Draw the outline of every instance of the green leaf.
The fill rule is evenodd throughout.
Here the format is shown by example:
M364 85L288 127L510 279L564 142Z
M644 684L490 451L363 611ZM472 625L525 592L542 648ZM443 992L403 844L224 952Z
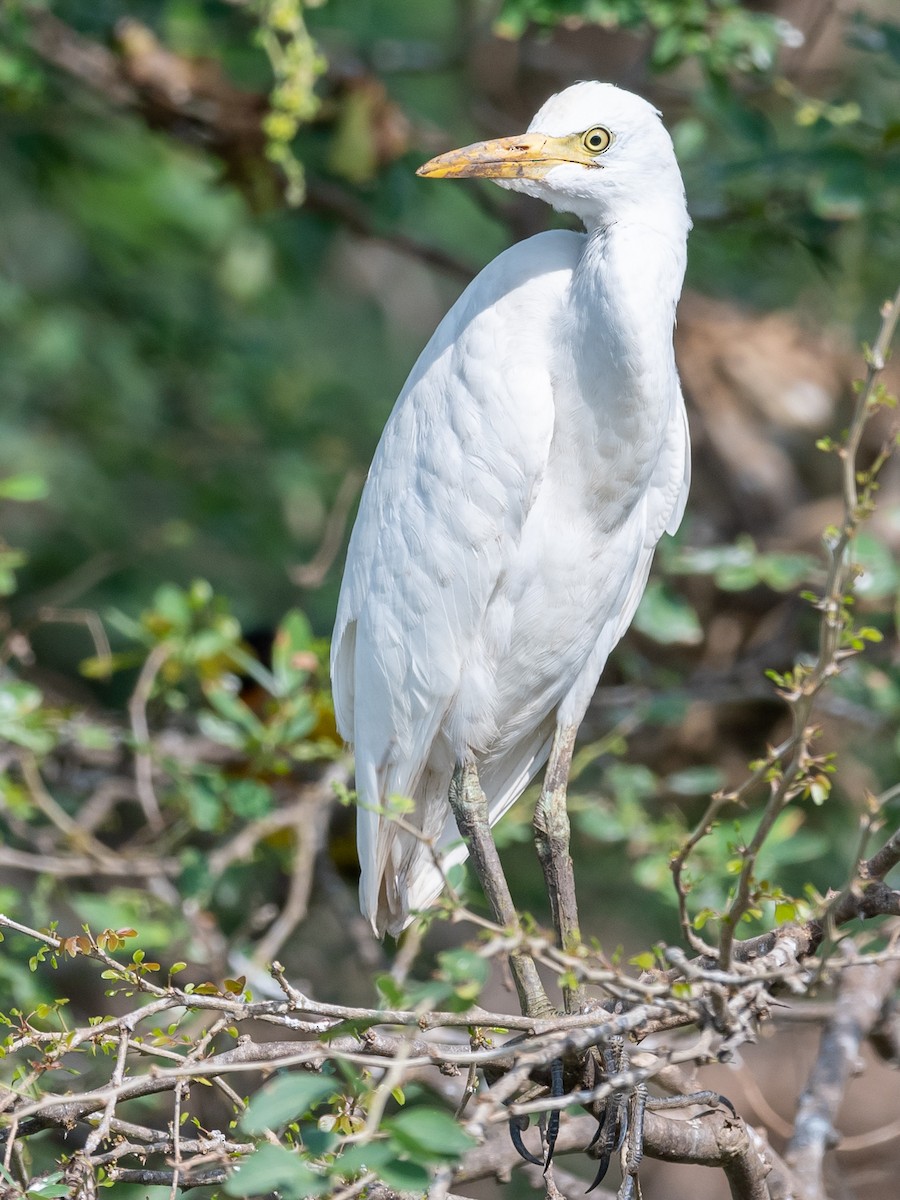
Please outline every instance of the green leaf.
M440 966L439 978L449 983L457 997L468 1003L475 1002L487 981L490 970L488 962L473 950L465 948L439 952L438 959Z
M245 732L230 720L221 717L207 711L200 710L196 718L199 729L209 739L227 747L240 750L244 747L246 740Z
M116 745L116 737L111 729L98 724L76 724L72 730L75 741L81 746L88 750L106 751L113 750Z
M629 963L645 971L653 969L656 964L656 960L655 956L652 952L648 951L634 956L629 959Z
M263 1196L277 1190L284 1200L295 1200L308 1195L316 1195L327 1189L328 1181L305 1165L298 1155L281 1146L264 1145L254 1153L239 1161L223 1189L227 1195L238 1197L252 1197Z
M161 617L175 629L183 632L187 630L191 623L191 606L186 593L180 588L173 584L165 584L158 588L154 596L152 615ZM144 620L151 614L144 614Z
M348 1178L365 1171L373 1170L380 1173L382 1166L396 1158L395 1150L385 1141L354 1144L345 1149L335 1163L335 1171L341 1177Z
M703 639L703 632L697 613L687 601L670 590L659 580L651 580L640 603L634 619L634 627L660 644L699 645Z
M287 692L305 682L318 663L312 649L313 635L308 619L300 609L292 609L283 617L275 636L272 649L272 664L273 672L283 692Z
M48 488L45 478L35 474L22 474L10 476L0 481L0 498L22 502L30 502L44 499L48 494Z
M456 1158L472 1148L477 1142L460 1127L455 1119L447 1111L429 1107L416 1107L407 1109L384 1123L383 1127L390 1130L392 1141L413 1156L430 1161L439 1161Z
M371 1017L347 1019L330 1027L320 1035L320 1040L326 1043L339 1037L351 1036L356 1037L372 1027L381 1023L377 1016Z
M401 1010L408 1006L408 998L398 982L391 975L386 974L376 977L375 984L384 1007Z
M402 1193L423 1193L428 1189L431 1179L429 1171L420 1164L401 1158L395 1158L386 1162L377 1169L380 1177L390 1188Z
M708 795L723 786L724 778L721 769L711 764L706 764L685 768L666 777L665 784L669 790L679 795L690 796Z
M240 1119L239 1126L245 1133L260 1134L267 1130L280 1127L300 1117L316 1104L335 1091L335 1081L332 1077L298 1072L280 1076L263 1087L252 1099Z
M337 1136L329 1130L321 1128L312 1122L306 1122L300 1125L300 1134L304 1148L310 1155L317 1157L330 1152L334 1149L338 1142Z

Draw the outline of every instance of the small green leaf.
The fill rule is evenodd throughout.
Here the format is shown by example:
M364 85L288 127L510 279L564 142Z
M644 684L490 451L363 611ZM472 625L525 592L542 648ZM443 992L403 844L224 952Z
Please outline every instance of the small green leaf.
M238 1197L256 1197L266 1195L277 1190L284 1200L318 1194L327 1188L327 1181L303 1162L298 1155L281 1146L264 1145L254 1153L240 1160L223 1189L227 1195Z
M404 1111L384 1123L384 1127L390 1130L393 1141L408 1153L432 1161L456 1158L470 1149L476 1144L475 1140L459 1126L454 1118L444 1110L428 1107L415 1107Z
M653 969L657 963L653 952L648 951L640 954L636 955L629 959L629 963L645 971Z
M704 928L707 922L712 919L716 919L718 915L713 909L707 907L700 910L696 915L693 922L694 928L699 931Z
M263 1087L252 1099L240 1119L239 1126L245 1133L256 1134L282 1126L306 1113L313 1106L335 1091L335 1082L333 1078L315 1074L296 1072L280 1076Z
M635 628L660 644L699 645L703 640L703 631L696 611L685 599L670 590L659 580L651 580L640 603L633 622Z
M401 1193L416 1193L421 1194L427 1190L431 1181L431 1176L427 1169L418 1163L399 1158L395 1158L385 1163L378 1168L378 1173L382 1180L390 1187Z
M30 502L44 499L48 494L48 488L46 480L41 476L34 474L18 474L0 480L0 499L6 499L21 502Z
M310 1155L317 1157L330 1152L336 1147L338 1139L335 1134L327 1130L320 1128L316 1123L306 1122L300 1125L300 1134L304 1148Z
M440 967L439 978L450 984L454 992L461 1000L470 1003L477 999L488 979L490 967L487 961L473 950L466 948L454 949L437 954Z
M272 662L273 672L284 693L305 682L318 665L317 657L312 649L313 635L308 619L300 609L292 609L283 617L275 636L272 649Z
M354 1144L345 1149L335 1163L335 1172L343 1178L352 1177L364 1171L373 1170L379 1172L382 1166L396 1157L394 1149L385 1141Z

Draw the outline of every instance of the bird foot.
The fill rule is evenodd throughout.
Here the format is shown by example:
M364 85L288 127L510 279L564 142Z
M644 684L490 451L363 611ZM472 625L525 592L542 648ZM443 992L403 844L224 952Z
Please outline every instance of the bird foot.
M519 1155L527 1162L537 1165L543 1166L545 1174L551 1164L560 1127L560 1109L554 1109L540 1123L544 1153L544 1157L538 1157L531 1153L525 1145L522 1136L529 1124L528 1116L522 1115L512 1117L509 1122L510 1137L513 1145ZM562 1059L554 1059L550 1065L550 1084L549 1095L554 1098L562 1097L565 1093L564 1082L564 1069Z
M585 1149L598 1159L597 1171L587 1191L592 1192L605 1179L614 1155L620 1155L622 1180L616 1200L640 1200L641 1192L638 1173L643 1157L645 1112L699 1105L724 1106L736 1117L736 1111L730 1100L715 1091L700 1091L665 1097L650 1096L646 1083L638 1081L606 1096L594 1106L598 1129ZM552 1163L560 1129L561 1107L556 1107L540 1119L542 1155L534 1154L525 1144L523 1135L530 1125L527 1115L517 1115L509 1118L510 1137L515 1150L524 1161L543 1167L545 1174ZM582 1067L580 1087L594 1089L605 1080L621 1077L628 1070L628 1053L624 1038L616 1037L603 1047L590 1050ZM558 1100L566 1094L564 1060L557 1057L549 1065L549 1088L545 1084L531 1090L519 1100L544 1094Z
M641 1192L638 1173L643 1157L644 1121L646 1112L688 1107L693 1105L724 1106L736 1117L736 1110L729 1099L714 1091L701 1091L665 1097L649 1096L646 1083L638 1083L628 1095L616 1093L607 1100L598 1121L598 1129L587 1149L600 1145L598 1170L587 1192L592 1191L603 1181L614 1153L621 1153L622 1182L617 1193L617 1200L640 1200ZM619 1070L624 1059L624 1050L620 1051Z

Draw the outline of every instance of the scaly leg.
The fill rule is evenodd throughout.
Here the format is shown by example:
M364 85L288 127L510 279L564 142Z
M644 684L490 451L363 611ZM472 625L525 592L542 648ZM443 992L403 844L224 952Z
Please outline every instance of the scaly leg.
M573 951L581 942L577 910L573 866L569 851L570 827L566 806L568 777L577 730L576 726L558 726L555 732L541 792L536 806L533 823L535 843L544 874L551 905L551 913L562 951ZM582 987L564 988L564 1004L567 1013L578 1011L584 999Z
M521 932L521 925L490 829L487 800L481 787L475 763L467 762L456 767L449 791L449 802L461 835L466 843L474 869L498 924L515 932ZM530 1017L545 1017L553 1012L532 957L519 948L510 954L510 965L523 1014Z
M599 1144L597 1155L599 1163L596 1175L587 1192L593 1191L605 1177L614 1153L621 1149L627 1135L629 1123L627 1095L617 1092L609 1096L604 1103L597 1130L587 1149ZM613 1037L602 1050L603 1072L608 1079L620 1073L627 1064L627 1056L623 1037Z

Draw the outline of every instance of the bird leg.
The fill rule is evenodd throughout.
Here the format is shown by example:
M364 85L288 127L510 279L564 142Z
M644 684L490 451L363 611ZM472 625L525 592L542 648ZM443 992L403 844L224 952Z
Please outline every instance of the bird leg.
M535 844L544 874L551 905L551 914L560 947L564 952L575 950L581 943L573 867L569 851L570 827L567 811L567 786L577 727L569 725L556 727L541 792L536 807L533 822ZM566 1013L578 1011L585 999L582 987L563 987L563 994Z
M631 1200L636 1191L639 1195L638 1172L643 1156L644 1122L648 1098L647 1083L638 1083L628 1102L629 1118L622 1150L622 1183L619 1190L617 1200Z
M515 933L521 933L521 925L490 829L487 800L481 787L475 762L467 762L456 766L449 790L449 802L460 833L468 847L470 858L482 888L497 922ZM514 949L510 955L509 961L523 1014L530 1017L545 1017L553 1012L532 957L522 949Z
M628 1100L625 1093L615 1092L603 1101L599 1114L597 1130L587 1147L589 1151L596 1146L599 1163L595 1177L587 1191L593 1191L604 1179L614 1154L621 1149L627 1135L629 1125ZM627 1064L627 1054L623 1037L614 1037L601 1049L602 1071L608 1079L621 1072ZM598 1068L595 1061L594 1072Z

